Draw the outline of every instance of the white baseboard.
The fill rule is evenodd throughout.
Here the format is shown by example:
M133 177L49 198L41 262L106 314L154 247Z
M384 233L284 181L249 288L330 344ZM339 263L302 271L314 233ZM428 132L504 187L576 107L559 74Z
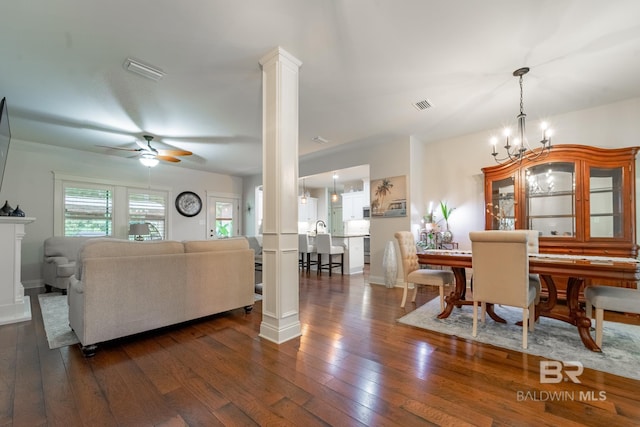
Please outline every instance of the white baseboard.
M369 276L369 284L374 285L378 285L385 286L385 278L380 276ZM402 287L404 283L400 280L396 279L396 283L395 283L394 287Z
M42 288L44 287L44 283L42 279L33 279L35 280L30 280L22 281L22 284L25 289Z

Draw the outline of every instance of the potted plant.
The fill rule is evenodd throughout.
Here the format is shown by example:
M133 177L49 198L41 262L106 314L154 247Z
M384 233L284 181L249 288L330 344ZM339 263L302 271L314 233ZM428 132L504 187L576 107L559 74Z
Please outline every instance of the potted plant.
M443 243L450 243L453 239L453 235L449 228L449 224L448 220L450 216L455 209L449 206L446 201L440 201L440 207L443 221L445 221L446 229L442 234L442 239Z

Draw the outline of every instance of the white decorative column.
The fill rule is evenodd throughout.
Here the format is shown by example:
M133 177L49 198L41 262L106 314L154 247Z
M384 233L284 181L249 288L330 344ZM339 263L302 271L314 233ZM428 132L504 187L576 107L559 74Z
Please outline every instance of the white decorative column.
M263 294L262 307L263 317L260 329L260 336L275 343L281 343L301 335L301 325L299 319L298 231L297 193L298 183L298 75L301 62L279 47L264 56L260 61L263 79L263 251Z
M24 295L24 288L21 282L21 245L25 232L25 224L33 222L36 218L10 217L1 216L0 221L0 324L6 324L30 320L31 316L30 297Z

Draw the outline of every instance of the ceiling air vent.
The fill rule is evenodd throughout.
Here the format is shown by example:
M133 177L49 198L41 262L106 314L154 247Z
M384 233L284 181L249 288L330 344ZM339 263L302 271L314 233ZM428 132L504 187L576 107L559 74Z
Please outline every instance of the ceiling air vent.
M424 99L424 100L419 101L412 104L414 107L415 108L420 111L428 109L434 106L433 105L428 99Z
M324 144L328 142L328 140L320 136L316 136L312 138L313 141L319 144Z

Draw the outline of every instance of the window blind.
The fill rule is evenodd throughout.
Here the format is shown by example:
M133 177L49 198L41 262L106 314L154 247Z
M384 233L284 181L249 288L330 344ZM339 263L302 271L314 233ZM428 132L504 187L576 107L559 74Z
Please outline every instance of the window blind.
M111 236L113 229L113 221L112 217L113 209L113 193L111 189L107 188L94 188L74 186L66 186L64 189L64 211L65 215L64 224L64 236Z

